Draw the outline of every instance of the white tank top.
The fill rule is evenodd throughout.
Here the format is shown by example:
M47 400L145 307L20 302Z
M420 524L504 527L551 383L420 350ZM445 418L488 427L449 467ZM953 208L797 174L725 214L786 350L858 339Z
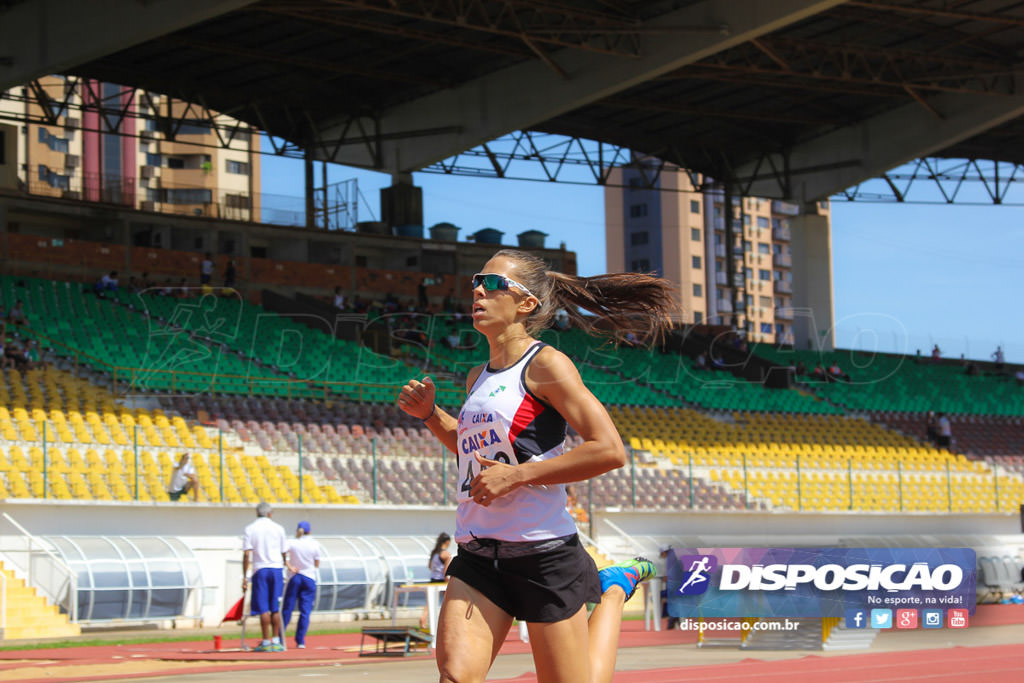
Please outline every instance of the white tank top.
M463 544L474 538L487 538L505 541L541 541L578 533L575 524L566 508L566 494L564 484L524 486L496 499L487 507L476 504L470 496L470 484L480 469L473 456L474 450L485 458L513 465L552 458L561 454L566 433L566 420L550 406L546 405L527 389L524 376L529 363L545 345L537 341L512 367L493 371L488 364L476 380L459 415L457 438L458 460L456 541Z

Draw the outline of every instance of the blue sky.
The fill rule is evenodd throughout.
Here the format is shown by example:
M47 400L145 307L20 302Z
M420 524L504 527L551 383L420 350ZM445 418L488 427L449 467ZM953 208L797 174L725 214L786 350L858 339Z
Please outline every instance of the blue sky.
M1024 208L1005 206L883 204L833 201L833 268L838 346L927 353L936 342L945 356L987 359L1000 343L1009 361L1024 362L1024 304L1017 298L1024 289ZM425 226L446 221L461 227L460 238L486 226L505 231L504 244L516 244L516 234L533 228L548 233L547 246L556 247L562 242L578 255L579 274L590 275L605 271L603 190L597 186L446 176L419 173L413 179L423 190ZM335 165L329 166L329 183L356 177L360 188L360 220L379 218L379 190L391 183L388 175ZM263 193L301 196L304 169L301 161L263 157Z

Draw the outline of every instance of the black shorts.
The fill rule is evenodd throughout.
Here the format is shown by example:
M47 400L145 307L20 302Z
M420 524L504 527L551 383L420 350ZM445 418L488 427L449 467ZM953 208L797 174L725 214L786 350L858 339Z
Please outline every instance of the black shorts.
M458 553L450 562L446 575L458 578L481 593L509 615L526 622L548 623L562 621L575 615L586 602L599 603L601 596L600 581L595 563L582 546L578 536L574 535L560 539L565 541L553 549L523 554L524 544L482 539L474 543L471 550L460 544Z
M183 489L178 491L172 492L168 492L169 499L172 501L177 501L183 496L187 496L187 489Z

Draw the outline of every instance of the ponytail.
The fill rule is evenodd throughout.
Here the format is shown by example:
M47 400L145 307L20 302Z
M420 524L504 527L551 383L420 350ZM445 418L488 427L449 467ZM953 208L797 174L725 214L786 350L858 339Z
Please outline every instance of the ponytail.
M680 311L674 296L676 288L667 280L650 274L632 273L620 273L583 277L573 276L548 270L544 261L533 255L516 250L500 250L493 257L504 257L514 262L516 279L524 284L541 303L525 322L527 332L534 336L549 327L557 310L561 308L566 311L575 326L591 334L613 336L632 333L638 343L658 342L673 325L672 316ZM593 317L584 315L582 311L590 313Z
M551 295L555 309L563 308L575 326L593 335L625 334L632 333L638 343L659 342L672 326L671 312L678 307L673 297L674 289L667 280L643 273L620 273L583 277L572 276L548 270L546 276L552 282ZM588 311L593 316L584 316L582 311ZM527 320L527 330L531 329L531 321ZM550 322L550 318L544 323L544 327Z

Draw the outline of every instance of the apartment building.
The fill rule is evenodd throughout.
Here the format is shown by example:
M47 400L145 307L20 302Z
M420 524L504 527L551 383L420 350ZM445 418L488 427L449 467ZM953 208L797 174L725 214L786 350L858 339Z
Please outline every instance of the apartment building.
M164 96L91 80L49 76L38 80L38 85L11 89L0 96L0 143L15 161L16 173L0 173L0 189L17 190L34 195L112 204L147 211L258 222L260 215L260 187L259 140L255 130L235 120Z
M827 200L803 207L787 202L751 197L731 197L731 210L727 210L722 189L700 191L693 183L702 184L703 179L669 168L656 175L650 170L616 169L605 190L606 260L608 271L654 272L678 284L684 323L725 325L744 331L750 341L831 347L834 322L832 289L830 212ZM732 278L728 266L730 249L725 218L732 213Z

